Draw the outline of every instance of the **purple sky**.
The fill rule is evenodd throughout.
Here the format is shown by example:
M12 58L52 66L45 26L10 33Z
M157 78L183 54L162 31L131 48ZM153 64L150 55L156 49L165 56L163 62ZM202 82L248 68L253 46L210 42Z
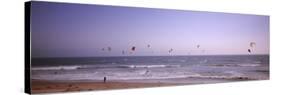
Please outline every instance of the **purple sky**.
M153 9L145 8L120 7L106 6L75 4L51 3L43 2L32 2L31 19L32 29L31 33L32 49L32 57L72 57L95 56L133 56L169 55L169 49L173 48L172 55L202 55L235 54L249 54L247 50L252 49L252 54L269 54L269 16L221 13L207 12L201 12L174 10ZM102 51L102 47L106 49L111 46L112 51ZM256 46L252 48L250 46L250 42L255 42ZM136 50L132 51L130 50L132 46L136 46ZM121 54L123 49L126 54ZM199 48L195 47L200 44ZM148 43L151 47L147 47Z

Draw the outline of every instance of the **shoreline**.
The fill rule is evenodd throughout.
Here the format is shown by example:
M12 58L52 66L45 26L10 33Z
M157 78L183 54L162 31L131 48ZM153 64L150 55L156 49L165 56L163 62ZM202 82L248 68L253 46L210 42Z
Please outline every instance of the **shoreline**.
M194 78L174 78L172 79L161 79L137 80L130 80L110 81L105 82L99 81L84 80L75 81L62 81L42 80L32 79L31 82L31 88L32 86L31 92L32 94L41 93L53 93L64 92L83 91L91 91L106 90L125 89L141 88L150 87L155 87L174 86L188 85L201 84L220 83L234 82L245 81L252 81L248 79L214 79Z
M108 90L121 89L138 88L151 87L155 87L170 86L175 85L177 84L165 83L147 83L129 82L122 82L124 81L118 82L112 81L104 83L105 82L101 82L93 81L94 82L87 81L83 82L83 81L78 82L72 81L57 81L39 80L35 80L33 79L31 83L31 88L32 86L31 92L32 94L43 93L52 93L63 92L82 91L87 91L104 90Z

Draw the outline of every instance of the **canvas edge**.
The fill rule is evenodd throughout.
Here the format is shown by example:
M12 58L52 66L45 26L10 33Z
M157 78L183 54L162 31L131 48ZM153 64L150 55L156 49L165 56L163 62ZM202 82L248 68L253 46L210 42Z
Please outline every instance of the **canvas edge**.
M25 2L24 3L24 17L25 15L24 20L24 36L25 34L24 41L25 45L24 43L25 52L24 50L25 57L24 58L25 62L24 66L25 64L24 71L25 69L24 74L25 79L24 82L25 80L24 87L24 92L30 94L31 94L31 86L30 77L31 73L30 68L30 48L31 50L30 45L30 31L31 25L30 21L31 11L31 2L29 1Z

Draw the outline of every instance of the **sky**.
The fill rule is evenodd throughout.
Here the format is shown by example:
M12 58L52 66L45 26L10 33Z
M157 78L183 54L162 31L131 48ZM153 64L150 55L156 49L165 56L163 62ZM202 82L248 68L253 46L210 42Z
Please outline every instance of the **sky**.
M238 14L195 11L159 9L111 6L78 4L39 2L33 1L31 7L31 57L80 57L103 56L155 56L178 55L228 55L247 54L269 54L269 16L260 15ZM254 47L250 47L251 41L256 43ZM109 46L112 50L107 50ZM133 52L132 47L136 47ZM247 51L251 48L251 53Z

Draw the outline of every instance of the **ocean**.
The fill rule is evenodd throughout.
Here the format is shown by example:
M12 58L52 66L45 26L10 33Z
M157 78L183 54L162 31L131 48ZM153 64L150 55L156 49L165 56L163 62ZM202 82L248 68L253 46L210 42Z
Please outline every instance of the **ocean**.
M183 80L179 81L163 81L161 82L182 83L186 83L192 81L200 81L200 83L208 82L208 80L224 81L231 80L264 80L269 79L269 55L203 55L205 56L193 55L195 56L189 55L191 56L131 56L109 57L72 57L64 58L60 57L56 58L32 58L31 68L32 72L31 75L31 79L45 80L54 81L103 81L104 77L106 77L108 81L129 81L136 80L139 82L156 82L154 80L158 80L181 79Z

